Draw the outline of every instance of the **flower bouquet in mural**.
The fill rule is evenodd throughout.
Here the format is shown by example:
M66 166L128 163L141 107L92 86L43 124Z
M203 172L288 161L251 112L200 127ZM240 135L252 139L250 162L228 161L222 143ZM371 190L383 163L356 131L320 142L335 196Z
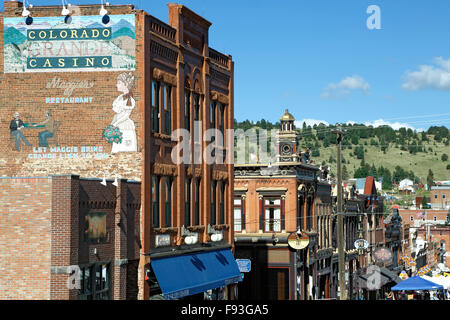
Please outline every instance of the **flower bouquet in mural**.
M112 126L114 125L109 125L108 127L104 129L103 133L103 137L106 138L109 143L114 143L119 144L122 142L123 138L123 134L118 127Z

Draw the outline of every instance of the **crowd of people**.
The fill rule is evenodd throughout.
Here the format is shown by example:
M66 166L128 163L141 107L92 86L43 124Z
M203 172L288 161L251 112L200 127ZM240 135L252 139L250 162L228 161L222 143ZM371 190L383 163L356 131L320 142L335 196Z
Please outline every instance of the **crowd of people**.
M438 290L434 291L424 290L422 291L402 291L394 293L395 292L390 292L385 294L385 300L450 300L450 290Z

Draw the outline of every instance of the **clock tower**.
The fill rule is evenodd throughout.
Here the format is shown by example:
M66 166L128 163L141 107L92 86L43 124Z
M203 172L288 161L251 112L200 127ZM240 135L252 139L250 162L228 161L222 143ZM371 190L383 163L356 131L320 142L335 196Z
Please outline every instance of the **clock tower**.
M285 112L280 119L281 125L281 129L277 136L277 145L278 149L277 156L277 160L279 163L286 162L298 162L299 160L297 153L296 147L297 143L297 132L295 131L294 118L288 111L287 108Z

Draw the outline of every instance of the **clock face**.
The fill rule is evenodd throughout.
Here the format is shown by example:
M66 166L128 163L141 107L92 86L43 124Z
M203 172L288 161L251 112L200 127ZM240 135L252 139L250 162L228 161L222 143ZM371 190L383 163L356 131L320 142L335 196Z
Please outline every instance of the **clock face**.
M288 144L283 144L281 147L281 151L283 155L287 155L292 154L292 146Z

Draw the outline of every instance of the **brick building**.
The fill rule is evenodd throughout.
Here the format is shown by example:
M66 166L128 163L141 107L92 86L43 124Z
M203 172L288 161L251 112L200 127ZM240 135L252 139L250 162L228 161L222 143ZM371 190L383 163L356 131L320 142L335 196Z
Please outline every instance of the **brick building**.
M431 208L434 209L450 209L450 185L438 185L436 186L432 186L431 189Z
M168 4L169 14L168 24L131 5L106 5L107 15L99 15L100 5L69 6L70 16L62 16L61 6L35 6L27 9L31 14L25 19L23 4L17 1L5 1L5 10L0 15L0 102L3 107L0 111L0 163L0 177L46 177L54 175L77 175L84 178L119 180L130 179L141 182L140 231L140 256L138 277L139 299L147 299L153 294L163 293L166 298L181 297L217 288L226 297L231 297L226 286L236 281L237 266L231 253L233 234L231 215L233 184L233 167L230 161L222 161L232 154L232 141L203 137L208 128L223 133L233 128L234 110L234 63L231 56L223 54L209 47L209 29L211 23L182 5ZM190 291L178 284L169 293L167 276L155 269L179 256L186 257L177 264L189 264L188 257L208 260L213 255L226 259L233 268L226 280L213 288L197 284L196 290ZM182 163L172 161L172 151L180 140L188 141L193 153L176 150L185 157ZM214 162L191 161L211 144L215 152ZM185 129L193 135L190 139L170 138L175 129ZM195 278L194 273L186 271L183 275ZM116 300L124 296L111 295Z
M432 257L427 257L428 259L427 263L436 265L437 264L442 263L448 268L450 268L449 246L450 240L450 226L423 226L417 230L417 238L427 241L434 250L435 255Z
M383 222L384 208L384 197L379 196L374 178L369 176L364 179L364 185L361 186L361 193L357 193L356 185L347 186L344 192L344 210L347 214L344 218L344 233L345 241L344 246L346 254L345 263L346 273L348 273L347 294L348 299L363 296L367 299L375 299L378 290L384 285L392 281L395 276L389 269L384 267L389 267L389 263L382 264L380 288L377 289L368 285L367 279L369 268L379 264L376 257L376 250L386 246L385 227ZM367 248L363 250L357 250L354 243L359 239L363 239L367 241ZM337 235L334 235L335 246L337 247ZM338 191L333 188L334 194ZM336 260L338 256L336 253Z
M407 209L399 209L399 213L401 217L404 224L409 224L411 228L415 229L420 227L424 224L428 224L428 223L432 224L441 225L446 223L448 214L448 210L426 209L415 210Z
M115 187L110 181L105 187L94 179L81 179L77 176L53 176L30 178L0 178L0 249L0 299L25 299L29 300L64 299L137 299L137 287L140 239L140 183L120 179Z
M304 300L336 297L336 278L331 265L332 253L332 211L331 188L319 167L309 163L308 155L297 152L297 134L295 130L293 117L287 110L281 118L281 129L276 136L277 153L275 162L266 164L235 164L234 215L236 257L251 260L251 272L245 273L243 282L239 286L239 299L250 297L257 299L286 300ZM309 246L303 249L295 250L288 246L288 237L299 230L303 231L309 238Z

